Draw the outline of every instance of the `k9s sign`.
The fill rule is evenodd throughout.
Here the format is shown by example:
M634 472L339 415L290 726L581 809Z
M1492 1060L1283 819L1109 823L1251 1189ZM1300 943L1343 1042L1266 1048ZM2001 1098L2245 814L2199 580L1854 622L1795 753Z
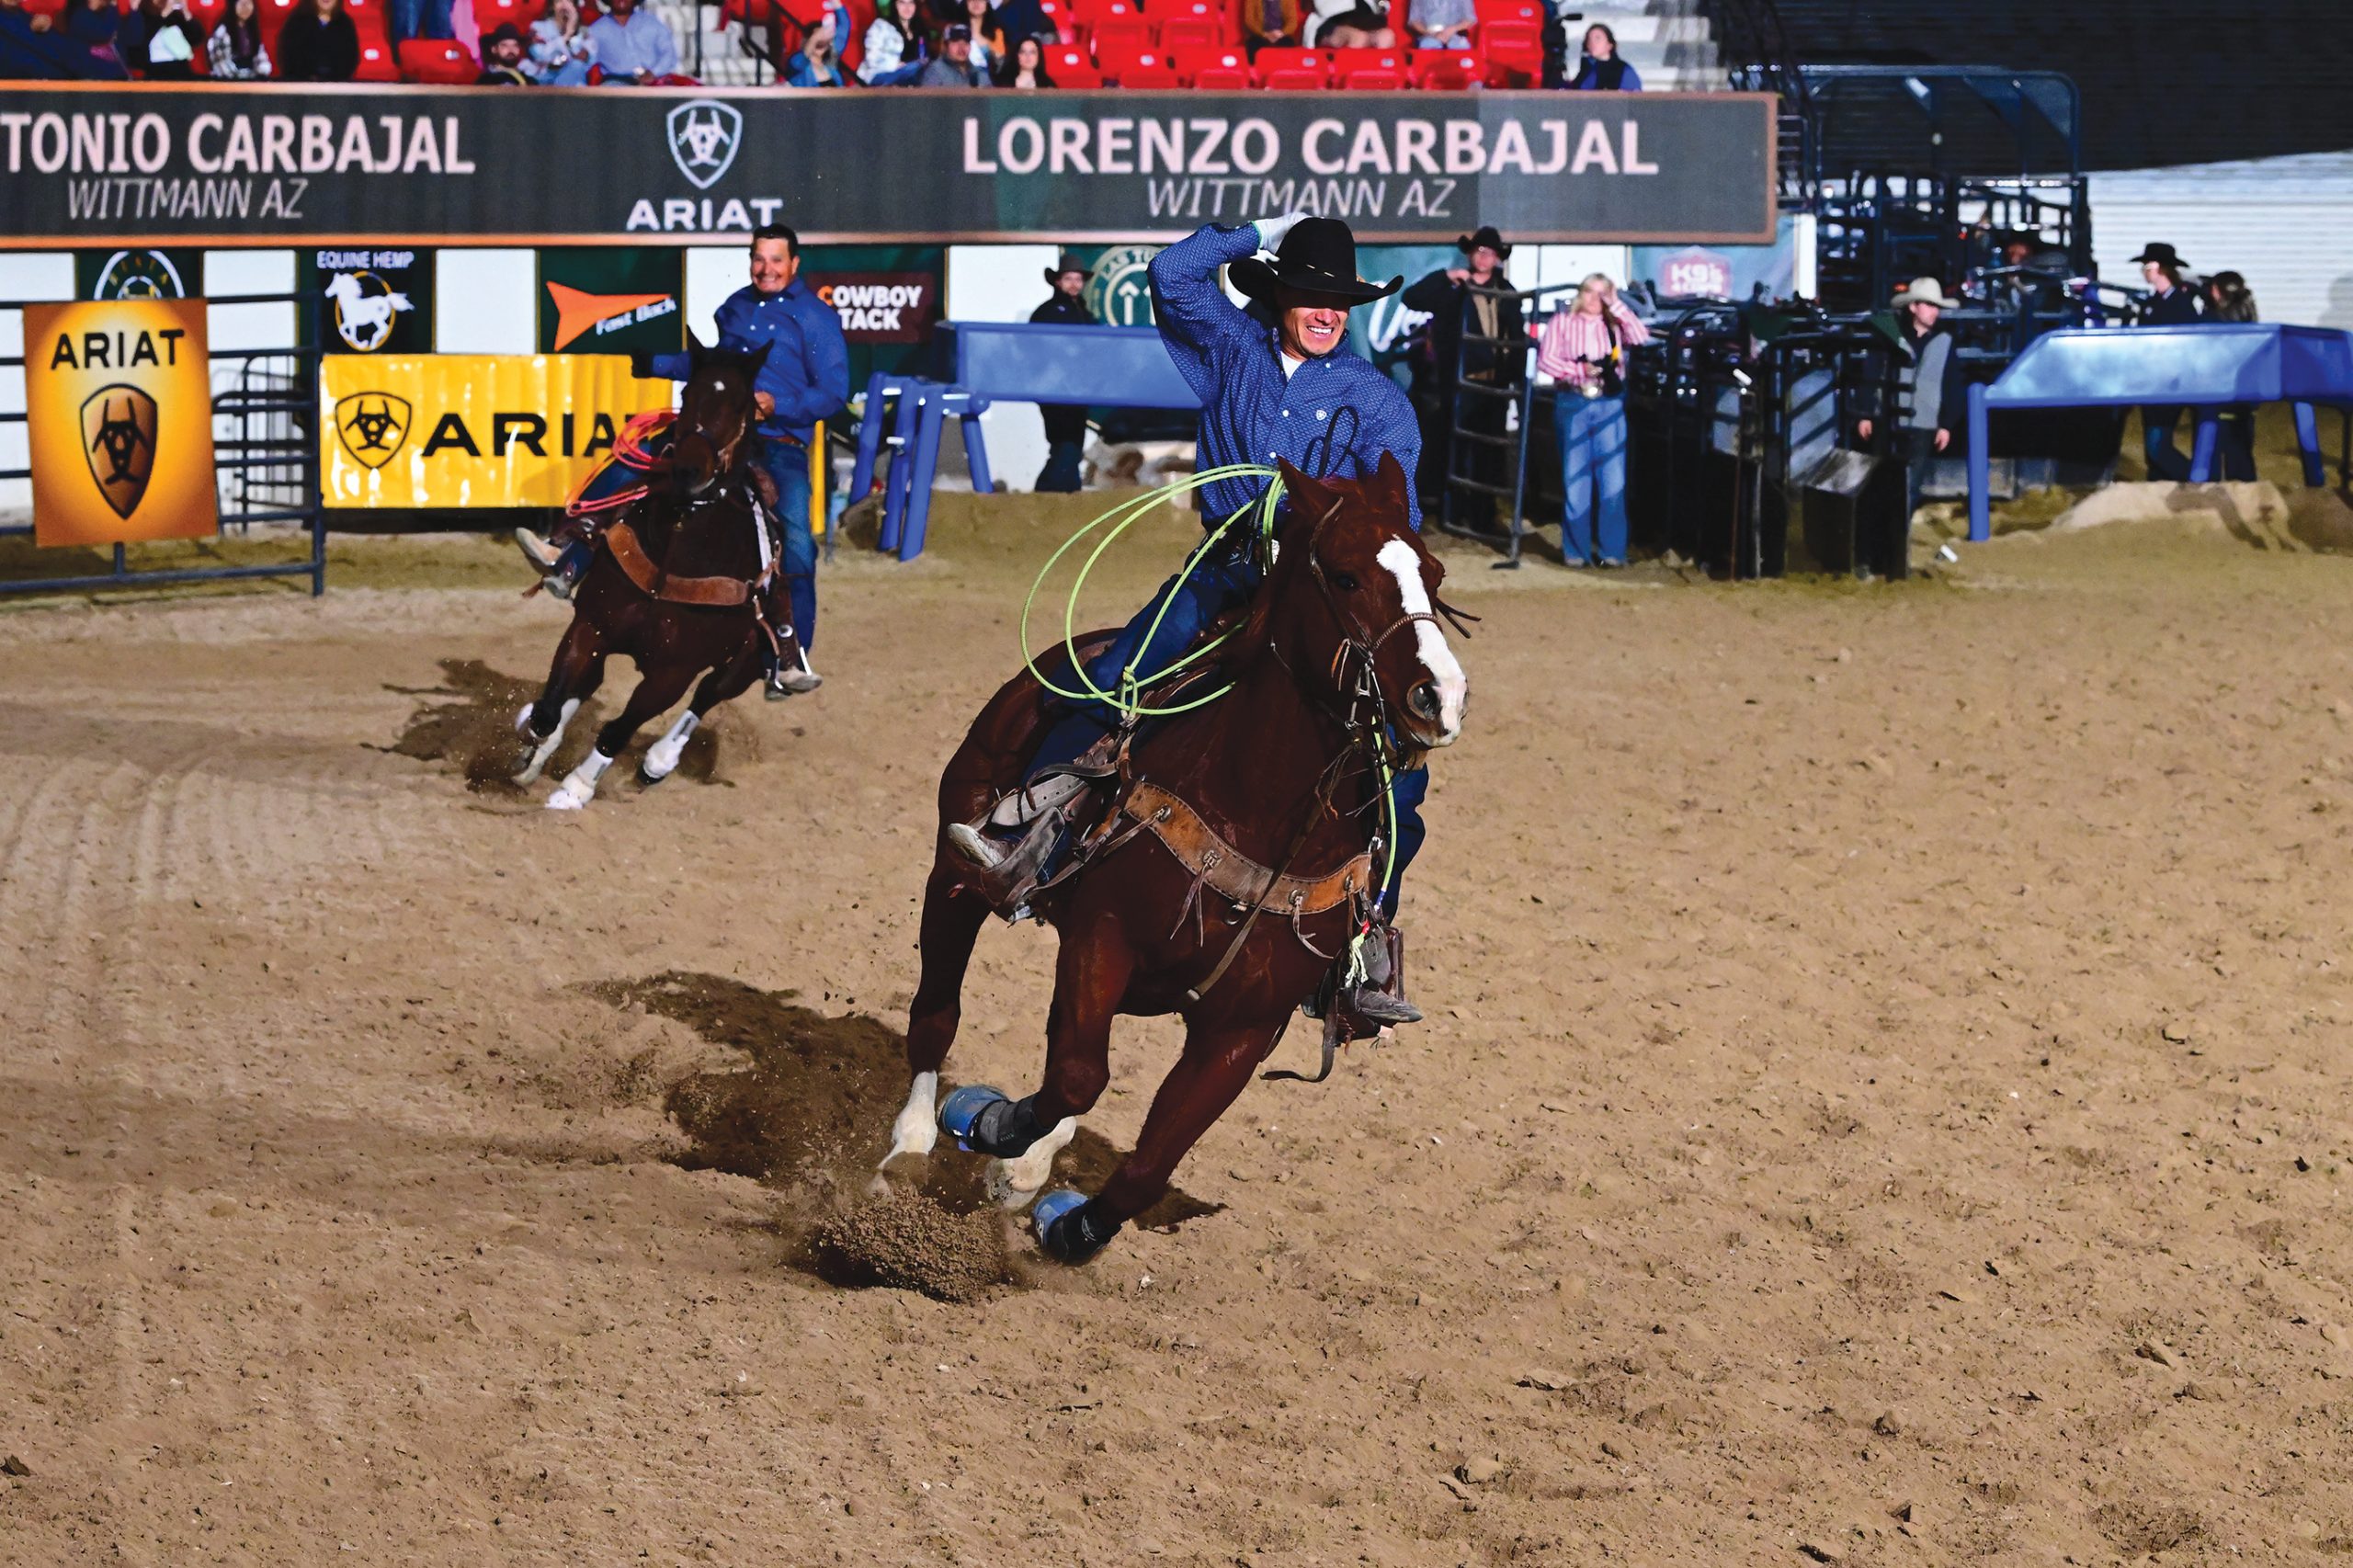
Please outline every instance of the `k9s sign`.
M363 244L680 244L739 238L759 223L787 221L813 242L988 240L1146 241L1291 210L1345 218L1367 242L1447 241L1490 222L1517 241L1764 244L1775 235L1774 99L1766 95L1473 93L840 92L546 89L519 94L405 87L15 83L0 108L0 245ZM586 165L558 177L498 148L587 148ZM887 150L888 177L842 149Z

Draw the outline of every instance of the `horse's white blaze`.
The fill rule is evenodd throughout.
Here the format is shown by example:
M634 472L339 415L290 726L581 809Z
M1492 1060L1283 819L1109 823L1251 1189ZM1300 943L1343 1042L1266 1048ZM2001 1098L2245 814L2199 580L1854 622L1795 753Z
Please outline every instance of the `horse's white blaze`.
M915 1074L906 1104L893 1123L892 1146L881 1164L885 1166L903 1154L929 1155L937 1136L937 1097L938 1073L929 1072Z
M1018 1210L1032 1200L1050 1178L1054 1157L1074 1140L1078 1125L1078 1118L1065 1118L1021 1155L1010 1160L992 1161L983 1177L986 1189L1005 1209Z
M575 811L582 809L594 796L601 775L614 760L593 747L591 751L551 795L547 802L547 810Z
M1414 628L1419 656L1438 686L1440 700L1438 744L1450 744L1461 733L1467 694L1467 678L1440 629L1431 620L1415 621ZM1404 610L1410 615L1432 614L1432 602L1421 573L1420 558L1411 543L1393 539L1381 548L1375 558L1398 581Z
M526 785L535 782L562 741L566 726L581 704L579 699L570 699L562 705L557 723L547 738L537 744L522 769L513 776L513 783ZM529 725L534 704L526 706L517 721L517 732L529 739Z
M642 767L645 778L657 781L667 778L679 765L685 747L699 722L699 716L690 709L678 719L665 734L648 750Z

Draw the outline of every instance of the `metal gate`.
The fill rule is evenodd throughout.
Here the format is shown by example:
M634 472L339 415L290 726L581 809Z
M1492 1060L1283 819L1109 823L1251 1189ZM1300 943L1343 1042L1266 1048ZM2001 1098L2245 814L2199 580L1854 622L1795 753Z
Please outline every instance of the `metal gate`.
M52 593L241 578L308 576L313 597L324 592L325 531L316 437L321 348L313 338L315 302L298 293L208 297L207 305L290 305L295 324L292 343L270 347L209 351L220 537L249 538L253 525L294 525L308 536L305 558L275 562L134 569L123 544L111 546L111 568L107 573L61 577L0 577L0 594ZM22 351L0 358L0 385L13 384L0 425L25 426ZM21 311L28 306L59 301L0 301L0 316L17 313L21 341ZM29 524L0 524L0 538L30 536L34 530ZM30 468L0 468L0 480L30 480Z

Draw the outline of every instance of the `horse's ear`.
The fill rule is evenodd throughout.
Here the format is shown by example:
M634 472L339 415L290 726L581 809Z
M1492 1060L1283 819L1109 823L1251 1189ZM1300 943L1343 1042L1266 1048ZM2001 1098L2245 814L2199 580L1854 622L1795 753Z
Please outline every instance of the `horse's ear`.
M751 369L756 373L764 366L774 345L774 338L763 341L757 348L750 352L748 357Z
M1410 516L1411 479L1393 450L1382 450L1372 477L1371 492L1383 510L1396 514L1401 519Z
M699 363L708 352L708 347L688 328L686 335L688 349L691 362Z
M1330 489L1321 482L1309 476L1286 459L1278 459L1278 471L1283 493L1294 513L1306 513L1318 517L1330 509L1335 498Z

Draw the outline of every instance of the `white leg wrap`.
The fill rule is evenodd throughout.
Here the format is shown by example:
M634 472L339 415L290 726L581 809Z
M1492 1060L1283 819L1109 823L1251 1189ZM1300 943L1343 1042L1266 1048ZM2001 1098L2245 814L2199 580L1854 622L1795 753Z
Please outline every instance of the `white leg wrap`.
M577 698L565 700L560 710L558 722L547 738L535 745L523 768L512 777L517 785L528 785L536 781L560 744L569 722L581 704ZM518 722L518 732L528 736L531 707L527 707Z
M892 1147L881 1163L884 1166L903 1154L927 1155L933 1151L937 1135L937 1098L938 1074L925 1073L915 1075L907 1102L893 1122Z
M594 796L601 775L614 760L594 748L549 797L547 806L549 810L575 811L582 809Z
M984 1173L985 1190L1005 1208L1017 1210L1027 1206L1048 1183L1055 1156L1073 1141L1078 1127L1077 1118L1065 1118L1021 1155L1010 1160L992 1161Z
M663 737L649 749L642 765L642 775L649 781L657 781L667 778L679 765L686 744L699 725L699 716L690 709L678 719Z

